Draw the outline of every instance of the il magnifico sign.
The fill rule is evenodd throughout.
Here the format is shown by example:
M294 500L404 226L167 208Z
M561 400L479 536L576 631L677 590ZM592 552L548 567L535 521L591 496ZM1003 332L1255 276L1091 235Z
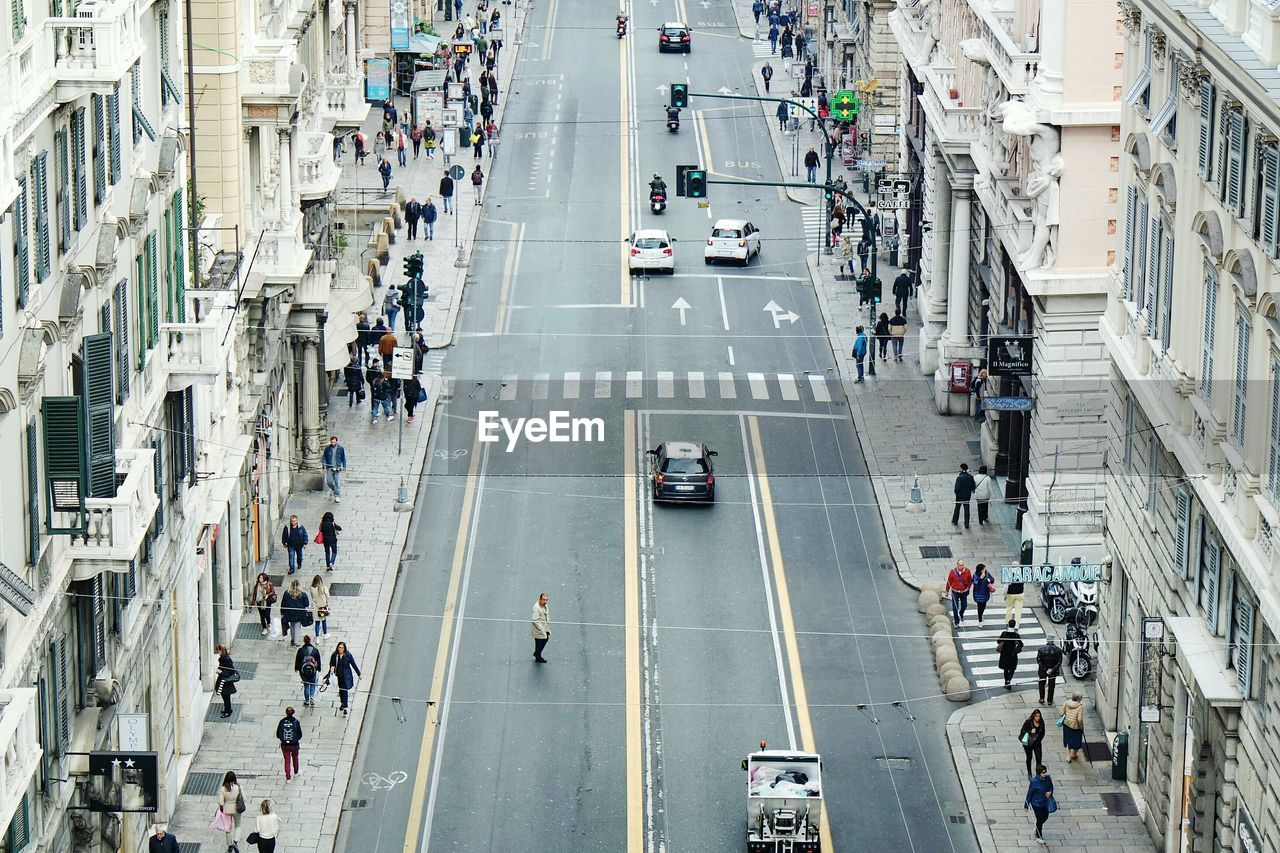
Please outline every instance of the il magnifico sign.
M1045 583L1054 581L1063 582L1103 582L1102 566L1075 564L1057 566L1046 564L1037 566L1025 565L1007 565L1001 567L1001 583Z

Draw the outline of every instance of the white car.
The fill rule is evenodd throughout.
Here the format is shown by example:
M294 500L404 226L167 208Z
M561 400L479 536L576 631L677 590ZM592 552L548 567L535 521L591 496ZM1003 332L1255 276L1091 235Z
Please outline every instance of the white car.
M761 248L760 232L750 222L743 220L722 219L716 222L708 239L704 253L706 265L722 259L731 259L740 261L745 266L753 255L759 255Z
M674 273L673 241L665 230L657 229L642 229L633 233L629 241L629 250L628 265L630 271L643 270L663 270L670 274Z

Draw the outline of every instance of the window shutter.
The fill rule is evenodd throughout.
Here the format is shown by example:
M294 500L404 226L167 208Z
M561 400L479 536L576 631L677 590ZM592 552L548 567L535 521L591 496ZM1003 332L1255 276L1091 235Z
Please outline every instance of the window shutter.
M103 573L98 573L93 580L93 609L92 613L93 625L94 659L91 671L95 674L105 667L107 662L106 600L104 590Z
M1200 120L1199 143L1199 171L1204 180L1210 180L1212 176L1212 162L1216 92L1212 84L1206 80L1200 82Z
M159 329L159 298L157 236L153 231L148 236L146 242L147 287L148 292L147 345L149 349L155 347L158 341Z
M128 398L130 390L131 366L129 360L129 336L128 287L127 280L123 279L116 284L115 303L115 327L114 331L116 348L117 396L117 403L122 404Z
M1218 285L1216 273L1207 258L1204 263L1205 303L1205 321L1203 341L1202 368L1200 380L1201 397L1207 402L1212 402L1212 390L1216 321L1216 308Z
M174 262L177 281L177 321L183 324L186 320L185 303L185 287L186 275L185 252L187 238L185 224L184 190L178 187L173 197L173 203L175 230L175 258Z
M1273 503L1280 503L1280 363L1273 362L1272 367L1271 386L1272 405L1269 442L1268 479L1268 491Z
M146 254L145 249L137 256L135 266L136 273L135 278L137 297L137 304L136 308L138 337L137 341L138 361L138 370L145 368L147 352L147 313Z
M1159 446L1157 438L1153 434L1148 439L1148 464L1146 510L1150 513L1156 513L1156 501L1158 493L1159 458Z
M115 470L115 440L114 431L115 399L113 386L114 354L111 333L107 332L85 337L83 343L83 365L85 413L89 458L90 487L89 494L93 497L113 497L116 493Z
M17 269L16 300L18 308L26 306L30 283L30 259L29 240L27 178L24 174L16 178L20 188L14 202L13 231L13 240L15 248L15 264Z
M51 267L51 252L48 215L47 152L42 152L36 156L33 166L33 184L35 192L35 225L37 237L37 246L35 278L37 282L42 282L48 277Z
M59 646L57 640L51 640L48 649L49 682L52 706L50 710L49 724L50 744L50 753L55 756L61 756L61 745L63 741L61 733L62 721L62 697L64 692L60 678L61 672L61 660L59 656Z
M1135 417L1135 405L1131 395L1126 400L1124 446L1123 458L1125 471L1131 471L1133 467L1133 452Z
M76 231L82 230L88 222L88 200L86 166L85 121L86 110L81 106L72 115L72 176L74 203L74 226Z
M1184 487L1180 487L1176 494L1176 528L1174 561L1180 576L1184 579L1190 578L1191 512L1191 499L1190 492Z
M174 233L171 209L164 209L163 214L163 228L165 248L164 280L165 286L165 322L170 323L175 322L175 292L174 257Z
M1246 120L1242 111L1237 109L1229 112L1228 165L1226 179L1226 205L1236 217L1242 215L1243 207L1243 168L1246 140Z
M93 161L94 181L94 205L101 205L105 199L107 166L106 155L104 149L104 137L106 133L103 100L100 94L92 94L91 99L93 126L92 147L91 152Z
M70 191L71 183L70 177L68 136L66 130L60 130L55 133L55 151L56 185L54 197L54 204L58 218L58 246L60 254L67 252L70 246L72 223L72 207Z
M41 547L39 471L38 462L38 433L37 420L34 415L29 417L25 437L26 460L27 476L26 480L27 492L28 549L27 560L29 565L35 566L39 561Z
M154 459L154 485L158 500L156 515L156 534L162 534L165 526L165 509L168 497L164 490L164 446L163 437L157 435L152 442L152 446L155 452Z
M107 132L110 158L109 167L110 185L114 186L119 182L121 173L120 104L119 84L117 84L108 99L108 115Z
M1162 274L1162 296L1163 305L1161 310L1160 327L1160 338L1163 352L1170 349L1173 301L1173 295L1174 233L1171 225L1164 235L1164 250Z
M30 823L30 809L28 795L24 793L20 803L10 822L8 832L8 849L17 853L24 850L31 842ZM19 30L18 25L15 24L15 32ZM15 0L15 5L21 5Z
M1221 545L1215 540L1211 540L1208 549L1208 565L1206 569L1204 593L1204 607L1206 614L1206 625L1211 633L1217 634L1218 630L1218 601L1221 560Z
M1246 410L1247 376L1250 341L1250 333L1249 318L1241 311L1237 317L1237 342L1232 432L1234 444L1239 448L1243 448L1246 426L1245 422Z
M1280 213L1280 150L1276 144L1269 144L1262 147L1260 159L1259 204L1259 238L1267 255L1274 258L1277 254L1277 218Z
M1235 615L1236 625L1235 667L1238 686L1243 697L1248 700L1252 684L1252 668L1255 607L1247 596L1240 594Z
M1148 221L1147 217L1149 206L1145 198L1140 198L1138 205L1138 230L1135 236L1135 246L1137 257L1134 273L1134 280L1138 291L1135 298L1136 310L1141 311L1145 303Z
M59 718L60 722L59 741L59 753L64 755L70 745L71 733L71 711L73 700L71 688L67 638L64 634L58 641L58 677L60 697Z
M25 14L25 5L24 0L10 0L11 4L11 25L12 41L15 46L21 40L24 34L27 21Z
M1160 245L1162 234L1162 221L1156 217L1150 219L1149 242L1144 278L1140 283L1139 310L1146 312L1146 333L1148 337L1155 337L1155 318L1156 292L1158 280Z
M1135 256L1134 249L1135 230L1137 223L1137 187L1131 184L1127 189L1126 220L1126 226L1124 248L1123 299L1127 301L1132 297Z
M46 491L46 508L54 512L74 512L82 514L75 531L83 530L84 499L87 485L87 450L84 440L83 404L78 396L44 397L41 402ZM51 514L46 520L46 533L70 532L64 528L54 528Z
M195 485L195 461L193 391L189 385L180 392L182 404L182 415L184 451L184 472L188 485Z

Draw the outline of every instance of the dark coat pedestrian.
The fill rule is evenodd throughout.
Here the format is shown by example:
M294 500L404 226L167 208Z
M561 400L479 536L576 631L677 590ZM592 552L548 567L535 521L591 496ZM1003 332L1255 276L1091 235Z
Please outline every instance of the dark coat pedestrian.
M418 223L422 215L422 205L414 198L409 201L405 206L404 214L407 227L407 239L416 239L418 232Z
M344 368L344 379L348 394L349 406L350 408L363 397L363 379L358 361L354 360Z
M785 102L780 101L776 110L776 116L778 120L780 130L785 131L787 128L787 124L790 117L788 106Z
M299 751L303 736L303 729L300 722L295 716L295 710L291 707L286 707L285 716L277 723L276 736L279 742L284 762L284 773L286 781L291 780L292 776L299 773Z
M281 596L280 603L282 629L287 629L290 635L290 645L296 647L298 626L308 624L311 620L310 607L310 600L306 592L302 588L300 583L296 578Z
M332 512L324 512L318 530L325 553L326 570L331 571L336 563L336 559L338 552L338 539L342 529L341 525L337 523Z
M895 309L898 313L905 314L907 307L907 302L914 292L913 280L910 271L902 271L895 279L892 288L892 293L895 299Z
M972 593L977 608L978 624L981 628L983 624L983 615L987 605L994 591L995 585L994 579L983 563L978 563L975 568Z
M1059 676L1063 655L1062 648L1056 645L1056 638L1050 636L1045 645L1036 653L1039 699L1040 704L1053 704L1053 698L1056 681Z
M762 67L760 72L766 94L769 93L770 89L771 81L774 75L774 72L770 64L767 61Z
M886 361L890 336L890 329L889 318L886 313L881 313L874 327L874 332L878 348L879 356L882 361Z
M779 31L776 19L771 18L771 23L768 32L768 37L771 47L771 53L776 54L779 37Z
M378 171L382 178L384 190L388 188L392 173L392 167L389 159L383 158L378 167Z
M425 135L424 130L421 126L415 126L410 131L410 140L412 141L414 153L414 159L418 159L422 143Z
M368 362L368 349L372 342L370 335L370 325L365 315L362 314L358 317L356 325L357 335L356 342L360 357L359 360L362 365Z
M1016 627L1016 622L1010 620L1007 624L1006 628L999 636L996 642L997 651L999 655L998 666L1004 676L1004 685L1005 689L1011 689L1013 676L1017 668L1019 655L1024 648L1024 644Z
M443 208L445 213L451 212L452 208L452 202L455 188L453 179L446 173L441 179L438 187L440 195L443 201Z
M289 568L287 573L292 574L302 565L303 550L309 541L308 534L305 527L299 523L296 515L291 515L287 525L282 529L281 544L287 549Z
M220 715L224 718L232 715L231 696L238 692L235 685L239 678L238 671L226 645L220 644L215 648L218 655L218 664L215 677L214 692L221 696L223 701L223 710Z
M1053 783L1047 769L1042 763L1036 766L1036 774L1030 781L1024 803L1024 809L1032 809L1036 817L1035 830L1035 838L1043 844L1042 827L1047 820L1053 798Z
M411 424L414 420L416 407L419 402L419 398L422 387L416 375L404 381L403 386L405 411L407 416L407 421Z
M487 83L486 89L488 96L488 98L495 107L498 102L498 81L496 75L491 75Z
M1034 778L1033 769L1035 765L1042 764L1042 744L1046 731L1043 717L1039 709L1035 709L1023 724L1019 733L1019 742L1023 747L1026 759L1027 776L1029 780ZM1034 765L1032 760L1034 756Z
M328 673L325 678L326 684L332 676L336 681L339 693L341 710L345 717L348 713L349 691L355 688L356 678L362 674L353 655L348 650L345 642L339 642L330 657Z
M970 501L976 488L976 483L973 477L969 472L967 464L961 464L959 473L956 478L953 490L955 501L951 523L956 526L959 522L959 516L963 509L964 525L967 530L970 526Z
M755 0L752 5L752 11L755 23L758 25L762 14L764 11L764 4L759 0Z
M176 836L167 831L167 827L157 824L154 829L153 834L148 841L148 853L181 853Z

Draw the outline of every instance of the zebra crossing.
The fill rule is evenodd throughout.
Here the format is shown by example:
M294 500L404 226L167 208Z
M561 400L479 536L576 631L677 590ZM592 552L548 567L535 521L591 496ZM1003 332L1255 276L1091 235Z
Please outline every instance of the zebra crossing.
M817 251L823 242L824 211L820 205L809 205L801 208L802 221L806 242L807 251Z
M496 381L452 376L443 378L453 398L491 399L506 402L521 400L593 400L654 398L661 400L777 401L801 404L830 404L843 400L839 376L816 373L773 373L754 372L652 371L630 371L569 371L553 376L551 372L537 372L528 375L506 374ZM428 373L440 366L429 364L423 366Z
M1003 608L994 603L988 608L983 626L978 626L972 600L965 620L956 631L956 641L959 655L970 675L971 680L975 688L1002 688L1004 683L1003 673L998 666L999 653L996 648L996 641L1005 626ZM1046 641L1048 634L1038 618L1030 607L1024 606L1018 620L1018 631L1024 644L1013 679L1016 690L1035 686L1037 677L1036 654ZM1065 680L1059 672L1058 684ZM944 601L944 605L950 607L949 602Z
M753 55L755 59L770 59L781 55L774 53L771 49L770 43L767 38L762 35L752 41Z

